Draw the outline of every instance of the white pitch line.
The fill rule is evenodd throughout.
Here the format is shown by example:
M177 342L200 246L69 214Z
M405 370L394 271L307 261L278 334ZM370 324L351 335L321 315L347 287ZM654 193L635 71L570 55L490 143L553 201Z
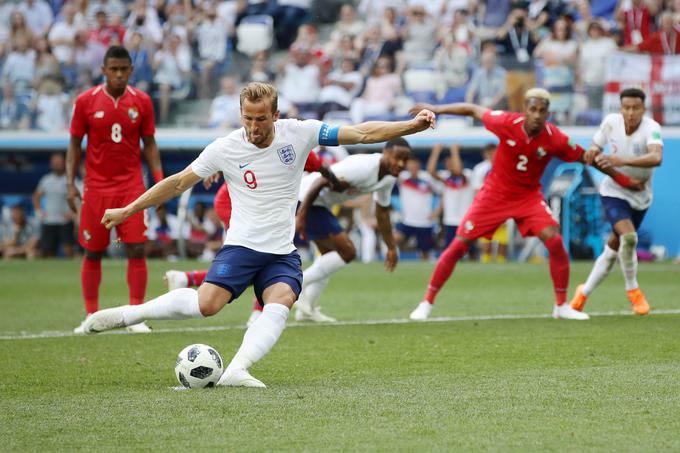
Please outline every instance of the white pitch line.
M503 320L536 319L543 319L552 318L551 314L499 314L493 315L457 316L449 317L435 317L428 319L425 323L438 322L457 322ZM415 324L420 323L404 318L398 319L340 321L333 323L305 323L295 322L287 324L287 328L313 327L358 326L408 324ZM37 333L24 332L0 334L0 340L18 340L41 339L82 336L75 334L71 331L44 331ZM153 333L171 333L204 332L235 330L245 330L245 325L228 325L222 326L186 327L153 329ZM634 316L630 311L608 311L604 312L593 312L588 314L594 317ZM652 316L661 315L675 315L680 314L680 309L661 309L652 311ZM124 330L115 330L106 332L98 335L129 334Z

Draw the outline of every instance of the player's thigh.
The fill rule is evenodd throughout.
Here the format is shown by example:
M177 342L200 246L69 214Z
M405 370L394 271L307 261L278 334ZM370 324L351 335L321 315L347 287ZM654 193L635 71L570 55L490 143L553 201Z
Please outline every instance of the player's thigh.
M503 224L511 215L510 213L498 206L498 204L481 197L477 197L462 220L456 231L457 236L466 242L470 242L482 237L490 239L493 234L499 226Z
M532 200L527 200L513 217L522 236L532 236L541 237L541 233L547 228L555 228L559 229L559 224L555 219L552 212L546 202L541 198L538 197Z
M423 227L421 228L417 228L416 238L417 242L417 246L420 251L426 252L431 250L434 246L433 229L429 227Z
M456 226L449 225L445 225L444 227L445 233L445 242L444 247L448 247L448 246L453 240L455 238L458 227Z
M297 250L285 255L279 255L259 271L256 275L253 283L255 294L258 299L266 304L271 303L279 303L287 306L290 308L297 299L301 291L303 279L302 266L300 255Z
M228 245L221 248L215 257L209 269L204 282L222 288L230 293L230 298L223 303L228 303L237 298L244 292L247 287L253 284L255 277L259 271L265 267L271 260L271 255L246 248L246 247Z
M99 252L105 250L109 244L111 232L102 225L101 220L105 211L108 207L108 201L107 197L88 196L86 193L82 201L78 236L80 245L85 249L90 251Z
M198 289L200 312L205 316L212 316L218 313L225 305L231 301L233 297L231 292L227 288L213 284L205 281Z

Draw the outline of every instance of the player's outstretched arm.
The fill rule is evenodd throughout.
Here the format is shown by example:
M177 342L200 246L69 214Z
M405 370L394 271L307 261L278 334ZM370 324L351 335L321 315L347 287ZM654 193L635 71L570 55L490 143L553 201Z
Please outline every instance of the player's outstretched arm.
M631 178L615 169L614 166L610 165L605 161L603 165L601 158L603 155L600 148L596 145L592 145L589 149L583 153L580 159L582 163L591 165L599 171L609 176L621 186L631 190L638 191L643 190L645 181Z
M417 103L414 107L410 109L410 113L421 111L423 109L429 110L438 115L442 114L446 114L464 116L469 116L481 121L484 114L488 109L479 105L468 103L458 103L438 105L433 105L422 103Z
M430 175L437 180L442 180L437 172L437 164L440 156L443 150L443 145L437 144L430 150L430 155L427 162L426 167L427 170Z
M656 144L652 144L647 146L647 153L641 156L628 157L612 155L607 155L601 154L597 156L595 160L603 168L627 166L648 168L651 167L656 167L661 165L663 156L663 149L662 145Z
M428 110L421 110L413 119L406 121L389 122L385 121L375 121L365 122L357 125L345 126L340 127L338 134L338 141L340 145L378 143L383 142L394 138L412 134L423 131L429 127L434 129L435 123L435 116L433 112Z
M75 180L80 163L82 154L82 139L84 138L71 135L67 149L66 160L67 190L67 201L70 208L75 214L77 211L76 200L80 199L81 195L75 184Z
M132 215L149 207L161 204L177 196L203 179L195 174L190 165L181 172L168 177L153 186L138 198L127 206L115 209L107 209L101 221L108 230L119 224Z
M398 253L396 243L394 239L390 217L390 207L384 207L376 203L376 213L377 227L380 234L387 247L387 251L384 262L386 270L391 273L396 267L398 260Z

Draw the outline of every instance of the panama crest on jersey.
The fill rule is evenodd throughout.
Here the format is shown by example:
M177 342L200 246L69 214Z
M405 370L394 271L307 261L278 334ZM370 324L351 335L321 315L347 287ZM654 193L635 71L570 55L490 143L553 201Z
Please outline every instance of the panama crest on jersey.
M296 158L296 154L294 150L293 145L287 145L283 147L278 149L277 148L277 153L282 163L286 165L290 165L294 163Z
M130 107L128 110L128 115L131 121L134 122L138 119L139 115L139 111L134 107Z

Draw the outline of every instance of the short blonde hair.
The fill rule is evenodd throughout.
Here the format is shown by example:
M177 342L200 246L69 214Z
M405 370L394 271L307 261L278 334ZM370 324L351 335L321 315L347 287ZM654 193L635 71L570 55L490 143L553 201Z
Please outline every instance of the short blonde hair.
M271 84L259 82L250 82L241 90L240 97L240 105L242 108L244 100L248 100L250 102L259 102L267 99L271 101L272 114L278 110L278 96L277 89Z
M526 91L525 96L525 100L531 98L536 98L545 100L549 105L550 101L550 93L546 89L534 87Z

